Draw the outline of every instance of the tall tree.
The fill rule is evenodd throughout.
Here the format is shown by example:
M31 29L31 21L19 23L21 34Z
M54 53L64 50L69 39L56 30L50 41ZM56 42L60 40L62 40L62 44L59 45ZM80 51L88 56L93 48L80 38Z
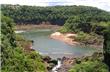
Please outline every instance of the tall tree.
M104 61L109 67L109 71L110 69L110 22L109 25L107 28L107 29L104 34L104 48L103 46L104 52Z
M13 20L8 17L4 16L2 16L1 19L1 34L0 38L1 36L1 42L2 40L1 45L1 71L4 72L47 72L45 65L43 62L43 60L42 60L40 55L34 51L32 51L28 53L24 51L23 50L22 48L17 46L16 41L15 33L13 27L14 27L13 22L14 24Z

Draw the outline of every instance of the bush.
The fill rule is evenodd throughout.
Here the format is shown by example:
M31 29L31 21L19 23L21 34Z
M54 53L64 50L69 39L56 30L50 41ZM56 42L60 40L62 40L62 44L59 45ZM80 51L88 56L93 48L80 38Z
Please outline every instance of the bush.
M98 44L99 45L103 43L103 37L98 35L94 33L92 33L88 34L83 32L79 32L77 35L77 37L75 37L75 40L81 42L85 44Z
M64 33L68 32L67 27L66 29L63 25L63 27L61 27L58 31L62 33Z
M86 61L88 62L83 62L79 64L77 64L74 66L73 67L73 68L68 71L71 72L109 72L108 69L108 68L104 63L97 61Z
M4 72L47 72L47 70L44 63L43 63L42 59L40 55L34 51L26 52L22 49L24 48L22 48L17 45L16 36L13 29L13 20L10 19L10 18L3 16L1 22L2 20L1 31L1 41L2 39L1 48L1 71ZM22 38L18 38L20 41L20 39L23 40Z

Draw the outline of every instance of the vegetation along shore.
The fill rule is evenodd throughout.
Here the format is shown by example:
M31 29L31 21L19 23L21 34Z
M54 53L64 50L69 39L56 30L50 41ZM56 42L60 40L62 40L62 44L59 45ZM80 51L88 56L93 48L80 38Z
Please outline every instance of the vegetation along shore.
M50 6L45 7L33 6L19 5L1 4L1 37L1 71L4 72L51 72L56 66L57 68L53 71L56 72L110 72L110 12L99 9L95 7L87 6L80 6L82 5L76 6L77 5L69 6ZM65 43L69 44L70 45L66 45L64 49L68 52L72 52L74 47L76 47L74 45L80 45L78 44L87 45L93 45L100 49L100 45L103 49L102 53L98 51L94 53L90 56L85 56L79 57L73 58L75 57L69 57L69 58L65 56L63 58L59 58L57 59L61 61L60 62L51 58L48 56L43 56L39 54L39 50L32 48L34 41L27 38L27 39L21 35L17 33L15 33L15 30L26 30L28 31L38 29L46 29L48 28L54 30L55 33L50 34L50 38L53 38L49 39L50 43L49 44L54 45L51 43L52 42L57 45L53 47L51 46L51 52L54 52L58 45L60 44L65 45ZM43 39L44 41L48 39L47 35L46 37L40 36L44 34L39 33L39 36L41 40ZM80 50L80 48L78 49L79 53L85 50L87 49ZM73 48L70 49L72 50L67 49L73 44ZM61 51L65 51L60 49L61 50L57 50L57 52ZM58 40L62 41L60 42L56 41L54 39ZM43 47L42 51L45 52L45 50ZM45 36L45 32L41 32L44 33ZM36 37L36 35L34 36L32 37ZM37 41L35 45L37 45ZM42 43L38 45L42 45ZM38 39L39 41L39 38L35 38ZM48 51L50 50L49 48Z

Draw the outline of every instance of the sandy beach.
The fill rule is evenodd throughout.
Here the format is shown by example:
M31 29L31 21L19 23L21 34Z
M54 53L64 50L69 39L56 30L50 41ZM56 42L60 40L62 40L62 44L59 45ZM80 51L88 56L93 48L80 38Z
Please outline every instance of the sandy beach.
M59 32L54 32L56 33L52 33L50 36L50 38L62 41L70 45L76 45L80 43L76 41L75 42L74 37L78 36L77 35L72 33L68 33L64 34Z

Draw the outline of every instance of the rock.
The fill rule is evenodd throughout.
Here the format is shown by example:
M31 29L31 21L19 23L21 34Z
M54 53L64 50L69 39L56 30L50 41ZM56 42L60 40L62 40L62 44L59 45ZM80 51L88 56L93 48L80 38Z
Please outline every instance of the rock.
M75 34L69 33L63 34L59 32L56 32L52 34L51 33L50 38L62 41L70 45L74 45L79 44L78 42L74 41L74 37L78 36Z
M69 33L68 32L65 36L69 38L70 37L77 37L77 35L75 34Z
M51 34L51 36L58 36L63 35L59 32L54 32L56 33Z
M67 58L69 57L63 57L62 60L62 66L61 66L59 70L58 68L58 72L68 72L68 70L72 67L75 62L75 59L73 58L69 58L71 57Z
M51 58L48 56L44 56L43 59L46 63L47 62L51 61Z

